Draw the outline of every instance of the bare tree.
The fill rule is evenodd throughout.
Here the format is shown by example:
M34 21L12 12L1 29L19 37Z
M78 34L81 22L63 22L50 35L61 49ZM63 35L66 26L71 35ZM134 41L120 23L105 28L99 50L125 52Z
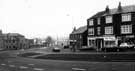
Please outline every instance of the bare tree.
M47 36L45 40L47 45L48 46L49 46L54 43L54 41L52 37L51 36Z

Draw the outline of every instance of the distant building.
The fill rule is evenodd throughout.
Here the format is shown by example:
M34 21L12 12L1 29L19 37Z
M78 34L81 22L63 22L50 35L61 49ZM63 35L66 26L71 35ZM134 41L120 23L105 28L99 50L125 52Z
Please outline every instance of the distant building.
M134 43L135 45L135 5L125 6L123 6L122 8L121 3L119 3L118 8L110 9L109 9L108 5L105 10L106 11L102 11L97 13L91 17L87 19L87 24L88 36L87 41L88 39L88 47L90 47L98 49L107 48L111 48L120 46L120 44L124 42L129 43Z
M40 38L35 38L34 40L34 44L41 45L39 44L43 44L43 40Z
M33 48L32 47L34 44L34 39L26 39L28 42L29 48Z
M0 37L0 48L3 49L23 49L30 48L30 45L34 42L27 39L22 35L17 33L12 33L2 34L1 32Z
M5 49L21 49L25 47L25 43L24 45L25 41L25 40L24 36L17 33L10 33L6 34L3 34L3 41L4 45L3 45Z
M77 49L81 49L83 45L84 46L87 46L87 26L83 26L79 28L78 29L74 28L73 32L69 35L70 45L75 44L77 47Z

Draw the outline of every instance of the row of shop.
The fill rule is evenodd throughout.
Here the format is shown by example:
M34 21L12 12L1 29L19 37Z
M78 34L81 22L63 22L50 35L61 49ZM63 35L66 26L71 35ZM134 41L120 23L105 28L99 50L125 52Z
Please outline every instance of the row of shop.
M131 45L135 43L134 39L135 39L134 35L130 35L132 36L124 36L120 37L110 36L96 37L88 37L88 48L93 48L98 50L110 48L120 48L120 46L122 43L126 43L130 45L131 43Z
M135 36L133 35L121 35L123 36L119 35L121 36L111 35L97 36L87 36L87 34L86 25L85 27L81 27L81 31L82 29L83 31L82 30L81 32L77 30L80 30L80 28L76 30L73 31L70 35L70 45L76 49L80 49L78 50L83 49L93 49L100 50L105 49L120 48L120 46L122 43L126 43L130 45L131 43L131 45L135 44Z

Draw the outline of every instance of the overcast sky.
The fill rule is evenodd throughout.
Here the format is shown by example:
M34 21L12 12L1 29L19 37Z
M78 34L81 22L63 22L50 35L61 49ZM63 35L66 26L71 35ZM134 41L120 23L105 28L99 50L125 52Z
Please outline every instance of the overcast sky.
M121 1L122 5L122 6L129 5L135 5L135 0L0 0L0 28L3 32L4 33L19 33L24 35L28 38L39 37L43 38L49 35L55 37L64 37L69 35L69 33L71 33L74 26L78 27L83 26L87 24L86 19L90 17L96 13L100 11L106 10L105 9L106 5L109 5L109 8L114 8L118 6L119 1Z

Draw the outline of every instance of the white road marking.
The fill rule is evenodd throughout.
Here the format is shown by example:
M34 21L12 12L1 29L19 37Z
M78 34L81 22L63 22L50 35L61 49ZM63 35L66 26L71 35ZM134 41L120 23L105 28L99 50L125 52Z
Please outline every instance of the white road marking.
M37 68L33 68L33 70L42 71L45 69Z
M1 64L3 66L7 64Z
M12 62L13 61L8 61L8 63Z
M86 69L76 68L72 68L72 70L83 71L87 70Z
M27 64L30 65L36 65L34 64Z
M102 56L105 58L106 58L106 56Z
M21 69L25 69L29 67L24 66L20 66Z
M15 65L9 65L9 67L15 67Z

